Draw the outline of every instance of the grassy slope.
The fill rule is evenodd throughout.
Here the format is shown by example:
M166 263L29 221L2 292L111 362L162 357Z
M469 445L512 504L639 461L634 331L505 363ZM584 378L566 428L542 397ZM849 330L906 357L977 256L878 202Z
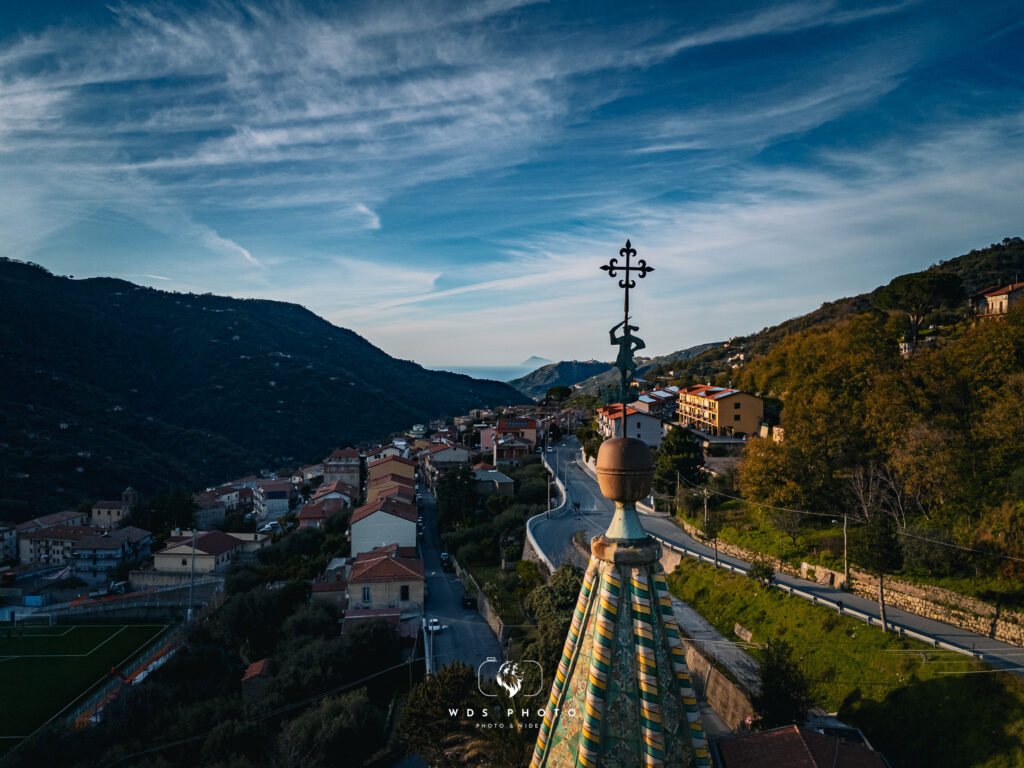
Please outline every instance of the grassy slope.
M829 711L837 711L842 719L861 728L895 766L999 768L1024 765L1024 680L1005 673L993 673L976 661L889 634L775 590L755 588L749 579L716 571L710 566L685 559L669 579L670 589L715 624L722 633L731 638L736 622L752 631L755 644L769 638L782 638L793 645L801 667L810 680L816 702Z

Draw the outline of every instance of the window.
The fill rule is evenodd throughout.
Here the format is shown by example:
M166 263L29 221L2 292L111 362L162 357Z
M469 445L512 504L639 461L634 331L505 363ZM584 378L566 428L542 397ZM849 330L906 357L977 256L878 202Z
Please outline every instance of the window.
M366 603L370 602L370 587L364 586L362 589L362 602Z
M737 402L734 403L734 409L738 409L741 407L741 403L737 401Z
M734 417L734 421L740 421L741 417L741 415L739 414L735 414Z
M401 585L400 590L400 599L403 601L409 601L409 585Z
M182 558L181 563L182 566L186 566L187 564L187 560L184 558Z

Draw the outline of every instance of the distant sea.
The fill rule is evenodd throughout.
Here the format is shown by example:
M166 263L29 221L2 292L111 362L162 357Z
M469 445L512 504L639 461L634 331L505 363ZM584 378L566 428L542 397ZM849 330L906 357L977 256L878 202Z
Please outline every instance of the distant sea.
M518 378L532 372L533 368L518 366L424 366L430 370L447 371L463 374L478 379L490 379L505 382Z

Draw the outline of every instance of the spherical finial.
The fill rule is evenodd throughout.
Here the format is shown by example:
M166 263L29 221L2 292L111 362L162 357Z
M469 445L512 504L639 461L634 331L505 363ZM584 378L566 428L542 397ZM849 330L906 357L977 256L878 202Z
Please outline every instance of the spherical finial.
M611 500L629 505L650 495L654 472L654 467L649 448L643 441L635 438L612 438L603 442L598 453L596 469L602 494Z

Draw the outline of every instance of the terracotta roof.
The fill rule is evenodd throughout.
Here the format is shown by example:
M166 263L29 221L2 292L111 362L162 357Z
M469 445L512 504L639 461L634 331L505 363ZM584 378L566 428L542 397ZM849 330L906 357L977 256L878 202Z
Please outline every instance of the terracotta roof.
M93 510L100 509L116 509L120 510L123 504L119 501L107 500L102 500L96 502L92 507Z
M349 578L349 584L369 582L424 580L424 565L421 559L397 557L398 545L391 545L390 547L376 548L369 552L362 553L355 558Z
M336 492L352 497L356 496L356 489L351 485L342 481L337 481L323 485L316 489L312 497L314 500L331 493Z
M346 448L333 451L325 462L334 459L343 459L360 458L360 452L354 448Z
M195 548L197 553L216 556L241 547L242 541L220 531L212 531L202 534L195 538ZM193 538L189 537L176 541L156 554L166 553L173 549L184 545L191 549Z
M268 665L269 667L270 658L260 660L251 664L247 667L243 676L241 679L243 682L249 679L267 674L269 674Z
M17 526L18 530L23 530L23 525L30 528L34 525L42 528L58 525L77 518L88 518L88 516L78 512L69 510L50 514L39 517Z
M497 468L493 465L485 462L481 462L471 467L474 470L493 470Z
M281 491L286 491L290 492L292 489L292 484L290 480L283 480L278 479L274 480L266 480L260 481L257 485L257 487L263 489L264 492Z
M365 505L354 510L352 516L350 524L354 524L377 512L383 512L413 522L417 521L417 513L414 506L400 501L392 496L382 496L372 503Z
M399 497L409 503L411 503L415 500L414 495L414 490L410 488L405 488L397 485L390 488L385 489L378 494L377 498L388 497Z
M792 725L720 742L718 746L723 768L760 768L764 766L776 766L788 768L886 768L886 764L878 754L865 746L839 740L834 736L826 736L811 730Z
M340 511L344 506L344 502L340 499L323 499L310 502L304 505L296 516L297 520L311 520L324 519Z
M1024 288L1024 282L1017 282L988 290L983 293L984 296L996 296L1006 294Z
M390 456L371 462L368 466L368 468L372 468L383 465L386 462L395 462L407 465L415 468L417 464L411 460L398 456Z
M392 485L403 485L411 488L415 486L415 481L402 475L389 474L373 479L367 485L367 489L372 488L387 484Z
M33 540L46 539L58 539L72 541L76 542L82 539L99 533L102 529L91 526L59 525L55 525L42 528L36 529L22 535L22 537Z

